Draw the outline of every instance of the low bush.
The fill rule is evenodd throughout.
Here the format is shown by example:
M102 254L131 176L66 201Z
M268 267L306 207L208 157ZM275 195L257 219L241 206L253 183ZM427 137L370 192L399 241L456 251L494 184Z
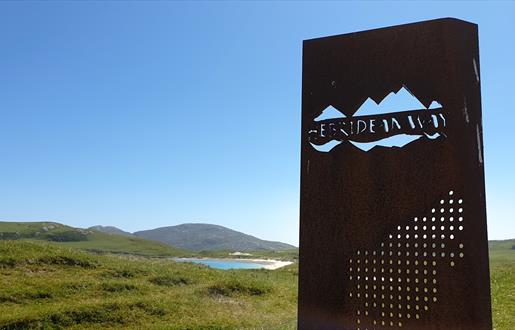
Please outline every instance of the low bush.
M4 257L0 258L0 268L11 268L15 267L17 263L15 259L11 257Z
M107 283L102 283L101 286L102 290L108 292L117 292L132 291L138 289L135 285L127 283L119 282L105 282Z
M97 264L85 258L72 256L62 255L51 255L49 256L44 256L37 259L35 263L41 264L52 265L75 266L86 268L96 268Z
M159 276L151 278L149 281L154 284L162 286L174 286L187 285L192 283L192 281L186 277L178 276L165 275L163 276Z
M245 280L233 278L231 279L216 283L208 287L209 294L214 295L231 296L236 295L240 295L261 296L271 292L273 288L267 283L262 281L247 279L249 280Z
M54 233L50 233L46 234L46 238L50 241L59 242L75 242L84 241L88 240L88 236L85 234L79 231L73 230L69 230L71 231L65 231Z

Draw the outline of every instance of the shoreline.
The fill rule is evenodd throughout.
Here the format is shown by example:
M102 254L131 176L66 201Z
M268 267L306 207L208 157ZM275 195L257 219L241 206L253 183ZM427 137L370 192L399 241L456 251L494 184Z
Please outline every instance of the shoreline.
M263 266L262 269L273 270L277 269L293 264L293 261L286 261L271 259L262 259L240 258L220 258L198 257L191 258L174 258L172 259L181 262L185 262L193 260L212 260L230 262L249 262L259 264Z

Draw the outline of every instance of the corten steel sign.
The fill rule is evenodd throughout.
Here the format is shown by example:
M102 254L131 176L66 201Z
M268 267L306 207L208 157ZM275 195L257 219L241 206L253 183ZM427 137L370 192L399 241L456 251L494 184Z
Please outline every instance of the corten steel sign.
M298 329L461 329L466 330L491 329L491 323L480 95L480 79L477 25L454 19L440 19L431 21L305 41L303 53L300 268Z

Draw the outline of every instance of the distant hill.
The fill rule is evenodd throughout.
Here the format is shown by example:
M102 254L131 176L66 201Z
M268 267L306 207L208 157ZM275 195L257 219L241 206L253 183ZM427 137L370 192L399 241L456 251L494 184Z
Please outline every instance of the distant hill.
M116 227L112 226L107 226L98 225L90 227L87 229L103 232L109 234L114 234L128 236L133 236L133 234L129 232L124 231Z
M132 236L116 235L105 233L97 230L76 228L58 223L54 222L0 222L0 240L15 240L46 241L53 242L59 245L76 248L89 251L103 253L117 253L138 255L145 256L185 256L190 255L193 253L179 249L167 244Z
M504 240L492 240L488 242L489 246L489 250L492 251L515 250L515 239L508 239Z
M515 239L510 239L506 240L489 241L489 245L490 263L492 265L500 264L504 264L508 263L511 264L515 263Z
M165 243L170 244L179 248L195 251L239 251L243 252L248 251L282 251L296 248L294 246L280 242L266 241L222 226L209 224L183 224L175 226L163 227L150 230L135 232L134 235L140 237Z

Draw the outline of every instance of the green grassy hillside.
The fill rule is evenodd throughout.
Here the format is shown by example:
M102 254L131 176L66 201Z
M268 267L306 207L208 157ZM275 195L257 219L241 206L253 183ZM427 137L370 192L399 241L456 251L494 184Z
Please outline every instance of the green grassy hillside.
M40 329L69 327L73 329L110 329L234 329L238 328L293 329L295 325L297 271L294 266L277 271L257 270L244 270L222 271L191 264L175 263L170 261L97 255L59 246L53 243L19 241L0 241L0 283L10 283L0 286L0 329Z
M515 263L515 239L511 239L509 240L505 240L489 241L489 252L491 264L494 265L506 263Z
M134 237L103 233L95 230L76 228L53 222L0 222L0 240L50 241L63 246L77 248L92 252L103 253L119 253L143 256L191 256L193 253L162 243L145 239Z
M492 311L494 323L494 328L498 330L503 329L515 329L515 249L512 248L515 246L515 239L510 240L496 241L489 241L491 282L492 298Z

